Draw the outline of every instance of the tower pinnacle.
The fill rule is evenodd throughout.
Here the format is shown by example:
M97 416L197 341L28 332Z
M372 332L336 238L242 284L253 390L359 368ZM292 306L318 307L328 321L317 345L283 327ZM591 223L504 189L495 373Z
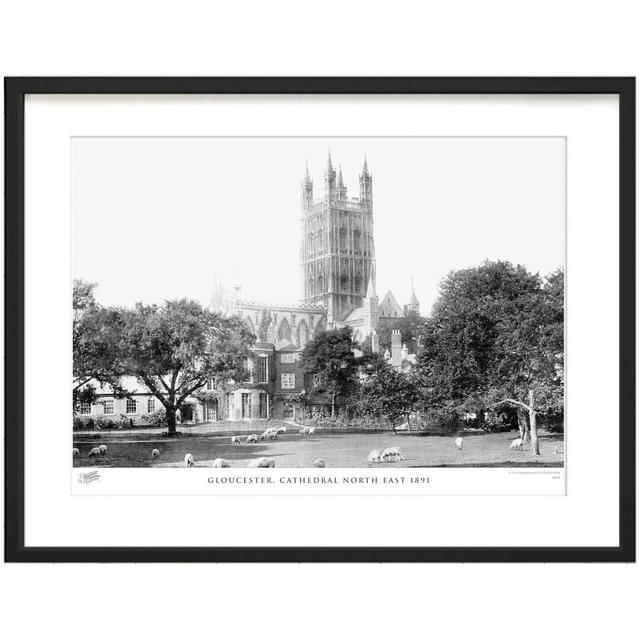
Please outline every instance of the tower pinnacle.
M408 304L406 306L406 311L409 312L413 311L414 312L419 313L420 309L420 304L415 293L414 285L414 281L413 277L410 278L411 286L411 292Z

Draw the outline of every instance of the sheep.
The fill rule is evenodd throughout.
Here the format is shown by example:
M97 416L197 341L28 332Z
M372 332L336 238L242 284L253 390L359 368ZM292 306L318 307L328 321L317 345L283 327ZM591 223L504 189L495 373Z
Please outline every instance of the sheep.
M287 430L287 427L285 426L280 426L277 430L278 433L281 434L286 434Z
M99 447L95 447L91 449L88 455L88 457L91 457L100 456L100 451Z
M103 444L99 446L99 449L101 455L108 453L107 452L107 446L104 444Z
M301 435L305 435L306 433L306 428L302 427L304 428L300 428L299 433Z
M221 458L217 458L213 461L212 466L214 468L226 468L230 467L230 463L228 461Z
M315 427L308 427L307 430L307 434L309 435L313 435L315 432Z
M510 445L510 449L518 450L522 450L523 440L522 438L518 438L514 440L513 440Z
M382 452L381 457L383 460L392 459L397 461L403 459L402 457L401 450L397 447L391 447L387 448Z
M255 443L258 441L258 437L254 434L249 434L251 435L247 436L246 441L248 443Z
M273 458L261 457L250 461L247 468L275 468L275 461Z
M187 467L191 467L194 466L195 462L193 455L191 453L187 453L184 458L185 463Z
M323 468L326 466L324 460L320 458L318 459L316 459L313 463L313 467L322 468Z
M72 452L73 457L77 457L79 454L80 453L78 448L74 448L73 447Z
M277 431L270 431L267 436L268 439L273 440L277 439L278 435Z
M461 437L457 437L455 440L455 444L458 449L462 449L463 447L463 440Z
M371 463L381 462L381 454L379 450L374 450L369 453L368 457L368 461Z
M235 435L231 437L231 441L232 445L237 446L238 446L241 444L241 440L239 436Z
M152 451L151 456L153 459L157 459L159 457L160 453L158 449L156 448L155 447Z

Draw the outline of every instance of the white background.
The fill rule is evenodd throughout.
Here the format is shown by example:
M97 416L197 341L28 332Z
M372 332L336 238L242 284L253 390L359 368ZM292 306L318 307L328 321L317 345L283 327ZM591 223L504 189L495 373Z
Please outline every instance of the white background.
M638 75L637 18L633 2L563 2L514 2L380 3L302 3L152 3L112 2L99 6L76 2L19 2L1 14L0 59L4 75L241 75L360 75ZM403 636L521 638L592 638L629 636L637 628L638 566L584 565L336 566L2 566L3 625L20 638L62 632L68 637L112 638L114 634L171 637L185 634L236 637L254 634L282 638L364 635L375 637Z

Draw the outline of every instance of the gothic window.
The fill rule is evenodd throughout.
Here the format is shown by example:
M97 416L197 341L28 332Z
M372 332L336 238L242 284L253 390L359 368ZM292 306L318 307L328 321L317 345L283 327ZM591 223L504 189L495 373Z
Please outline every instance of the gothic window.
M323 246L324 232L323 228L320 228L317 235L317 252L320 253L323 251Z
M324 291L324 284L323 277L321 274L318 278L317 283L317 293L321 295Z
M317 335L316 336L320 334L326 330L326 327L324 318L321 318L316 325L314 335Z
M354 281L354 287L355 293L361 293L362 284L362 280L361 275L357 274Z
M345 251L346 249L347 230L344 227L340 229L339 234L339 245L340 251Z
M314 294L314 281L312 277L309 279L308 286L308 295L311 296Z
M278 331L278 340L286 339L291 341L291 328L286 318L284 318L280 324Z
M299 324L298 331L298 345L300 349L304 348L308 341L309 337L309 331L306 323L304 320Z
M342 274L340 278L340 285L341 291L346 291L347 289L348 279L346 275L347 274Z
M252 333L255 333L255 330L254 325L251 319L252 318L247 317L246 319L246 323L249 329Z
M313 233L311 232L308 237L308 244L309 252L313 255L314 247L313 241L314 243Z
M361 250L361 234L359 229L354 230L354 250L359 253Z

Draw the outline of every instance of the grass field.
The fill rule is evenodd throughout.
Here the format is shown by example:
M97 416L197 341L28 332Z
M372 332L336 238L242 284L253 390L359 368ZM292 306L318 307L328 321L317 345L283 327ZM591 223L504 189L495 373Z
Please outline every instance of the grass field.
M261 441L255 444L245 444L246 434L241 435L243 443L239 446L232 446L229 435L193 433L176 438L168 438L157 431L118 433L88 433L74 434L74 446L80 450L80 455L74 459L74 467L177 467L184 466L184 455L191 452L195 459L195 466L208 467L215 458L224 458L234 467L246 467L251 460L261 456L273 457L278 468L298 468L311 467L314 460L321 457L328 467L356 468L371 466L366 457L371 450L395 446L400 447L405 460L380 464L404 467L494 467L537 466L560 467L564 465L562 453L555 453L556 446L563 452L563 434L540 434L540 456L533 458L528 442L522 451L509 450L509 443L518 436L518 432L485 434L471 434L464 436L463 450L456 449L453 436L441 436L403 433L394 436L391 432L348 434L317 433L311 436L302 436L288 425L288 433L273 441ZM90 448L106 443L108 449L107 454L97 458L87 458ZM156 460L151 459L151 450L158 448L161 456Z

